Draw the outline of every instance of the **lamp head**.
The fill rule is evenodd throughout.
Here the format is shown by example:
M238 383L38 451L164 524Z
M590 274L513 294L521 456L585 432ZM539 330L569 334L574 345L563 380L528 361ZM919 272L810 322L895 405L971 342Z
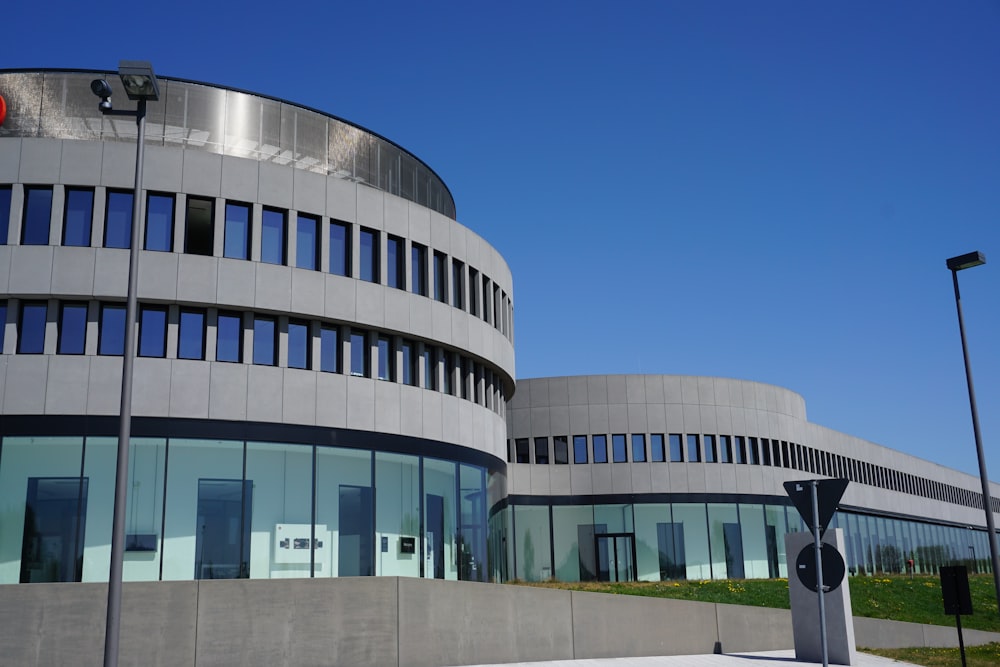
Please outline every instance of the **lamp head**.
M119 74L129 100L137 100L156 101L159 97L158 81L149 62L143 61L123 61L119 63Z
M110 99L112 94L112 90L108 82L103 79L96 79L92 81L90 86L93 93L100 98L99 108L102 112L106 112L112 110L112 105Z
M981 265L986 263L985 257L980 251L976 251L952 258L946 260L947 268L952 271L957 271Z

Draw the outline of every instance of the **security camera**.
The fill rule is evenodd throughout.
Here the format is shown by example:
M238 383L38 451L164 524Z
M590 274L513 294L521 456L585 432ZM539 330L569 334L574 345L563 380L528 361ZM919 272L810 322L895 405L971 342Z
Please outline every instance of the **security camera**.
M91 89L94 94L100 98L99 108L102 112L109 111L113 108L110 99L112 92L110 84L105 79L96 79L91 82Z

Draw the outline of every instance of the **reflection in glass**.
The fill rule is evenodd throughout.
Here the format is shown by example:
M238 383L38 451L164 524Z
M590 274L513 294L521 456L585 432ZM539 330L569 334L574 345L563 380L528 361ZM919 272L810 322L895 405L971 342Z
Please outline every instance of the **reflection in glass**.
M49 245L49 233L52 202L52 187L24 187L25 202L22 223L21 245Z
M166 320L167 312L165 308L144 306L140 309L139 318L139 343L138 356L145 357L164 357L166 348Z
M76 582L81 580L83 563L83 549L88 486L88 479L77 477L28 477L26 491L20 583L51 582Z
M274 209L263 209L262 216L261 243L261 261L267 263L281 265L285 264L286 249L285 244L285 212Z
M173 216L174 199L172 195L155 194L151 193L147 196L146 224L144 250L171 252L172 248Z
M351 248L350 243L349 230L346 223L331 221L330 226L330 273L343 276L350 276L350 252Z
M255 317L254 322L253 349L253 363L261 365L276 365L277 348L276 323L273 318Z
M627 462L626 440L624 434L612 434L612 442L613 462Z
M588 463L587 436L585 435L575 435L573 438L574 464L583 464Z
M180 312L178 346L178 358L185 359L204 359L205 353L205 311L182 309Z
M85 247L90 245L94 196L94 191L90 189L72 188L67 187L65 193L66 199L62 242L64 246L80 246ZM2 200L0 200L0 207L2 207Z
M594 463L608 463L607 452L607 436L602 434L592 435L593 452L594 454L593 459Z
M246 204L227 202L225 211L224 248L224 256L228 258L243 259L250 259L250 206Z
M250 535L250 521L252 514L253 480L213 479L199 479L196 528L194 579L232 579L249 577Z
M379 282L378 241L378 232L362 228L360 232L359 244L360 246L360 254L359 279L370 282Z
M45 335L47 312L47 302L24 301L21 305L21 316L18 323L18 354L42 354L44 350Z
M289 368L294 368L305 369L309 367L309 345L308 324L303 322L289 321L288 326L287 340L288 348L288 359L287 364Z
M339 372L339 358L338 329L331 327L322 327L320 330L320 370L324 372L330 372L335 373Z
M216 361L242 362L242 333L241 314L235 313L219 312L217 319L217 334Z
M107 191L104 238L104 248L130 248L131 233L133 197L131 192L113 191Z
M98 354L103 355L124 355L124 342L126 310L124 305L112 304L101 304L101 321L99 331L99 347Z
M318 232L319 222L317 218L299 213L297 222L296 241L296 264L298 268L314 270L318 268L319 261Z

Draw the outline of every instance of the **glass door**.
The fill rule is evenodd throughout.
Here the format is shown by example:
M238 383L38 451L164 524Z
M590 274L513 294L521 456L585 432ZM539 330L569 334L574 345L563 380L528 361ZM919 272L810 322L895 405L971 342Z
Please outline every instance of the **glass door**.
M595 548L597 559L598 580L603 581L615 582L636 581L636 575L635 542L633 533L605 533L603 534L595 534Z

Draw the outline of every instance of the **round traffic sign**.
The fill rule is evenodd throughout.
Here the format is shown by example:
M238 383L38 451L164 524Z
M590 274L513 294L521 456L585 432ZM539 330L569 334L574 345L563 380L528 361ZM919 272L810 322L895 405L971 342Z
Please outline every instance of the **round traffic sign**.
M844 559L836 548L831 544L823 543L821 553L821 562L824 588L824 592L834 591L842 583L846 570ZM814 544L808 544L799 554L796 560L796 573L801 583L814 592L818 592L817 577L815 563L815 548Z

